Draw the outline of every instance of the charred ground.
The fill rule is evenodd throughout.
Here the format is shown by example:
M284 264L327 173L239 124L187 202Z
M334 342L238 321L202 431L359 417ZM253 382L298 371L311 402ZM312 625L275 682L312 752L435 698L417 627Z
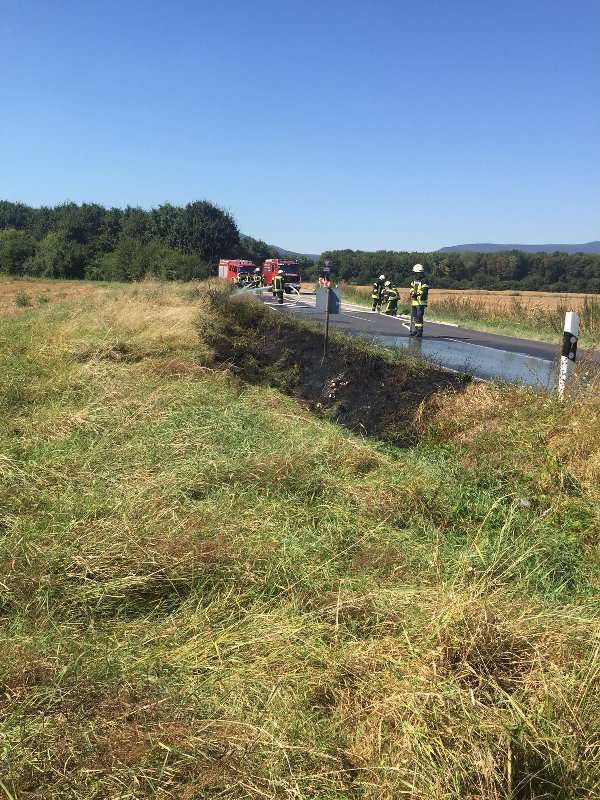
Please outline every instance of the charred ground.
M215 362L226 365L245 381L272 386L306 403L310 410L338 423L355 433L381 438L403 447L416 443L422 428L420 414L425 403L440 392L451 391L460 392L469 384L469 378L434 366L409 354L397 353L333 332L330 338L327 357L323 359L323 331L319 326L276 314L258 303L229 296L221 291L215 290L208 295L210 315L201 317L198 323L199 334L214 353Z

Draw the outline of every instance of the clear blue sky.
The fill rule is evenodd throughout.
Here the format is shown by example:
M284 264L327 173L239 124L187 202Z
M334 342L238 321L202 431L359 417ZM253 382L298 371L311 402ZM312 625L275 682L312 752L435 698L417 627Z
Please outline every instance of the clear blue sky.
M596 0L472 2L464 0L360 2L353 0L172 0L60 0L3 0L0 21L0 197L39 205L71 200L149 207L167 201L177 204L206 198L232 211L242 231L296 251L318 252L326 248L429 249L460 242L577 242L600 238L600 3Z

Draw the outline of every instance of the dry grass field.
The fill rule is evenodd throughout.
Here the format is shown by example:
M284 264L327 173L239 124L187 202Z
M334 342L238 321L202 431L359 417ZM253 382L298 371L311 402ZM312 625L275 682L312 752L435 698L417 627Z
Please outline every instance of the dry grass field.
M110 284L85 281L7 278L1 277L0 282L0 311L2 315L21 312L29 308L64 301L71 301L88 296L102 294L110 291Z
M299 371L284 373L281 348L299 341L269 310L234 302L200 285L144 283L127 286L53 283L59 293L80 288L81 297L36 305L0 317L0 800L457 800L596 800L600 795L600 627L598 539L600 516L600 402L584 397L566 413L556 398L520 387L473 383L431 394L424 404L401 405L385 418L387 426L412 426L415 438L399 447L340 425L345 406L331 398L328 418L273 384L297 380ZM401 376L411 367L404 354L373 355L375 374L388 375L394 358ZM257 332L279 347L261 362L242 344L255 342ZM343 356L350 365L365 357L365 345L345 339Z
M468 298L479 305L488 309L499 310L509 309L515 301L530 309L556 310L566 305L573 311L579 311L583 308L585 301L591 302L598 301L599 295L587 293L561 293L526 291L510 290L496 291L472 289L467 290L457 289L431 289L430 296L432 305L444 301ZM370 294L371 286L353 286L354 289ZM402 294L402 298L406 299L408 288Z
M560 293L505 290L506 291L431 289L431 295L432 304L443 301L467 296L473 301L483 306L497 311L510 308L515 300L529 309L555 310L567 305L574 311L581 311L586 300L590 301L597 300L597 295L578 293Z

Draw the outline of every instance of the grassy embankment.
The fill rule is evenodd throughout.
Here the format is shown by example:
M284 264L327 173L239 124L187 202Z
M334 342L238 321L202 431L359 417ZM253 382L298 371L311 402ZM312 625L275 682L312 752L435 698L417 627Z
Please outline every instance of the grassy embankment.
M357 436L266 384L279 378L257 359L253 373L242 361L248 321L266 338L270 323L241 307L211 308L194 287L147 285L106 290L71 302L47 303L1 319L0 537L2 645L0 651L0 798L262 798L470 800L592 800L600 793L600 612L598 597L599 404L584 399L567 418L552 398L526 390L472 384L433 394L389 424L412 430L410 447ZM288 391L294 392L303 372L289 369L289 329L280 328ZM222 364L227 338L234 348L232 366ZM348 343L347 364L358 357ZM203 342L193 324L199 314ZM334 403L328 416L344 412Z
M580 344L585 347L600 347L600 301L593 296L585 297L578 296L571 302L563 294L559 302L545 303L530 301L525 291L512 296L460 293L454 294L440 290L439 294L432 291L427 318L435 321L456 323L465 327L519 337L560 343L565 313L570 310L577 310L581 319ZM345 301L371 306L371 288L343 284L341 288ZM401 291L400 313L411 313L407 298L408 290Z

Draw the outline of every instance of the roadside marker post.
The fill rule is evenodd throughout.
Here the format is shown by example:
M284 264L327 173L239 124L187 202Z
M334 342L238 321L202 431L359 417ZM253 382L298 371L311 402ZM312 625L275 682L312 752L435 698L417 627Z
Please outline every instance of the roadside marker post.
M579 315L575 312L566 312L565 319L560 364L558 386L558 393L561 400L564 398L566 387L575 365L579 332Z

